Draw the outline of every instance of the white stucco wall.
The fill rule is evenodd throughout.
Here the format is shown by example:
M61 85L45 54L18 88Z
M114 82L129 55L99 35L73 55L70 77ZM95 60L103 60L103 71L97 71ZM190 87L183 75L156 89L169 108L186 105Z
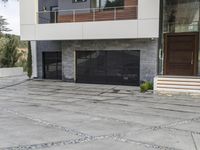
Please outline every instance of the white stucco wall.
M12 68L0 68L0 77L4 77L15 76L20 76L26 74L23 72L23 68L21 67L16 67Z
M37 18L38 0L20 0L21 18L21 39L24 40L78 40L101 39L128 39L133 38L131 39L144 38L158 38L159 34L159 0L139 0L138 7L138 19L136 20L107 21L90 22L68 23L46 24L37 24Z
M159 16L160 0L138 0L138 18L139 20L143 19L141 20L146 19L158 19L159 17Z

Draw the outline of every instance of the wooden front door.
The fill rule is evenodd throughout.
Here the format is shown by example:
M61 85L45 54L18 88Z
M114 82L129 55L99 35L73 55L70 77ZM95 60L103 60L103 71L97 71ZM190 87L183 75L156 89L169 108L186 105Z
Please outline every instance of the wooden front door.
M197 75L198 57L198 38L199 33L176 33L170 34L172 33L168 34L165 34L164 37L165 37L164 40L164 50L165 54L164 61L164 74L166 75L170 75L189 76L193 76Z

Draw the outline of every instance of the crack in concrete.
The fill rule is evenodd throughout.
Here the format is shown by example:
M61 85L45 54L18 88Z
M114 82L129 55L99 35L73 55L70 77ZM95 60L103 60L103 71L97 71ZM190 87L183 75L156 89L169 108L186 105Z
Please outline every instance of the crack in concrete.
M123 110L124 112L138 114L144 115L148 115L158 117L163 117L171 119L182 119L180 118L174 117L162 115L163 116L156 114L151 114L134 111L131 111ZM132 123L128 121L117 119L110 117L111 120L114 121L116 120L117 122L126 123L124 124L129 124L131 125ZM61 103L68 104L75 104L77 100L70 102L63 101L59 100L56 101ZM104 119L108 117L98 116L92 115L95 117L99 117ZM90 114L79 112L74 112L76 113L80 113L85 115L89 115ZM43 101L48 101L50 100L38 99L36 100ZM56 109L58 108L51 107L49 105L48 108ZM16 102L23 103L20 101L13 101L12 99L12 102ZM47 106L41 105L39 106L46 107L47 107ZM58 110L62 110L66 111L68 110L60 109ZM103 101L101 100L96 100L98 101ZM22 102L25 103L29 103L27 102ZM30 98L28 99L32 99L34 98ZM138 124L140 123L135 123ZM73 98L72 96L71 98ZM87 101L89 101L88 99ZM100 103L102 102L98 102ZM142 123L141 125L143 125Z
M194 138L193 133L191 133L191 136L194 144L195 150L198 150L197 145Z
M132 101L141 103L145 103L160 104L167 105L171 105L174 106L172 105L178 106L189 107L200 108L200 105L195 105L185 104L175 103L163 102L159 100L155 101L152 101L149 97L147 101L145 100L137 99L131 100L121 99L127 101Z
M6 89L7 88L16 86L24 83L30 81L26 79L26 80L21 81L13 84L13 83L9 85L7 85L0 87L0 91L2 89Z
M148 107L153 109L164 110L174 112L188 113L193 114L200 114L200 112L196 112L186 111L181 110L169 109L162 108L154 107Z

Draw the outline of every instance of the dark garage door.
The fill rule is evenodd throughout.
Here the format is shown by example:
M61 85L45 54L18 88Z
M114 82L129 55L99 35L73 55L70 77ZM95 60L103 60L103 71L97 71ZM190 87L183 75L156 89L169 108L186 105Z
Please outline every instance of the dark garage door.
M62 79L62 59L61 52L44 52L43 55L43 66L44 78L47 79Z
M76 54L76 82L81 83L86 83L105 84L128 85L133 85L137 86L139 85L140 59L140 51L128 51L125 50L121 51L77 51Z

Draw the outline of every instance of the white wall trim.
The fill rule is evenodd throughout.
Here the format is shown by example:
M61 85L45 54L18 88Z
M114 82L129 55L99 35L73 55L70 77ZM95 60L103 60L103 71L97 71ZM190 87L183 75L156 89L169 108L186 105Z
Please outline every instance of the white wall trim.
M37 68L37 45L36 41L31 41L31 45L32 59L32 69L33 71L32 76L33 78L37 78L38 77Z

